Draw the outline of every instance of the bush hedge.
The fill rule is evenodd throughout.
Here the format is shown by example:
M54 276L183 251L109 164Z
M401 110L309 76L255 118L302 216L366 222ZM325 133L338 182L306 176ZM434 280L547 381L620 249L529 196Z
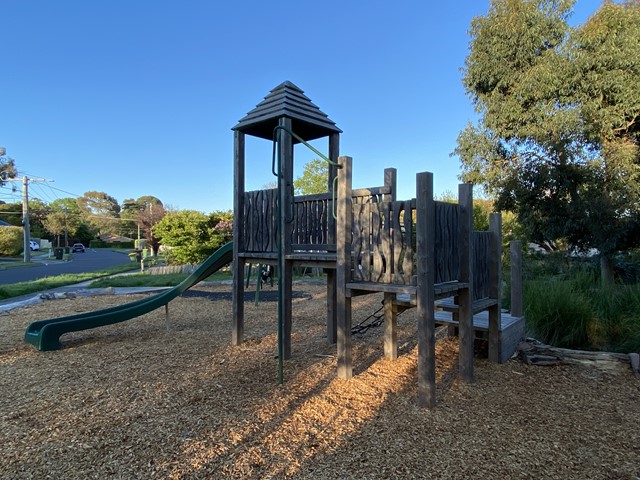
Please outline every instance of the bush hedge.
M0 228L0 256L18 256L23 250L23 244L24 240L22 227L5 226Z

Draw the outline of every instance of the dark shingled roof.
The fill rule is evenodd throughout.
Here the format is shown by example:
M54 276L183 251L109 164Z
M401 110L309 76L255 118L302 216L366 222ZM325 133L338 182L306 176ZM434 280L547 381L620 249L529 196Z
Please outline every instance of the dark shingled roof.
M283 117L292 118L292 131L307 141L343 132L309 99L299 87L289 81L285 81L270 91L268 95L232 129L260 138L273 139L273 130L278 124L278 120Z

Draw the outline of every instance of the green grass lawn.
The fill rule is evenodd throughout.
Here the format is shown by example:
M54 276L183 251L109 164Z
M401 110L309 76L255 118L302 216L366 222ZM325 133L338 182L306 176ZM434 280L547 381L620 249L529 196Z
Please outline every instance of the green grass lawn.
M135 265L125 264L93 272L77 274L67 274L43 278L37 280L4 285L0 286L0 299L6 299L41 291L47 290L63 286L70 285L102 277L133 270L131 268L137 268Z

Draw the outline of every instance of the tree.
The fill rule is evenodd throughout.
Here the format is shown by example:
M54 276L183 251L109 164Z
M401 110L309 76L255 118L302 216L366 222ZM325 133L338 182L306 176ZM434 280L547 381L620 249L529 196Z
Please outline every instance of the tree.
M127 235L132 236L136 236L141 231L149 246L156 252L159 245L158 239L154 237L152 227L161 220L165 213L165 210L162 202L157 196L140 196L137 200L131 199L124 200L120 216L124 220L130 220L121 223L124 228Z
M116 199L104 192L90 191L77 199L77 203L84 219L95 229L98 234L112 233L116 233L118 229L119 219L120 207Z
M159 239L154 234L153 227L160 222L166 213L162 202L156 199L158 202L149 202L145 204L141 210L137 213L136 218L137 224L140 226L144 233L144 237L147 241L147 245L151 247L157 253L160 243Z
M57 245L60 246L60 235L64 235L64 246L69 246L69 236L75 235L82 222L80 214L80 210L76 201L72 198L63 198L55 200L48 205L48 212L44 218L43 223L46 230L57 238Z
M15 226L22 226L22 202L14 202L12 203L6 203L0 204L0 219Z
M474 18L471 27L471 48L465 64L463 82L481 118L476 125L469 125L459 136L456 151L462 161L464 181L483 184L489 193L496 197L496 209L513 211L530 238L539 242L549 239L565 238L571 245L584 249L594 247L600 249L603 280L612 281L611 257L614 253L640 244L639 226L640 208L638 133L640 106L640 48L640 4L636 2L603 5L584 25L572 28L567 23L575 0L493 0L487 16Z
M6 150L4 147L0 147L0 186L4 185L7 179L15 178L17 174L17 170L15 166L15 161L10 157L6 156Z
M162 220L153 227L154 235L159 238L162 244L171 248L171 260L183 264L195 264L201 262L214 252L220 245L220 236L213 230L220 220L197 211L190 210L179 211L166 213Z
M303 174L294 181L294 186L296 194L300 195L324 193L328 190L327 186L328 178L328 165L326 161L319 159L313 159L304 166Z
M212 245L217 249L232 239L233 225L233 212L229 210L230 211L214 211L209 216L209 224L213 226L213 230Z

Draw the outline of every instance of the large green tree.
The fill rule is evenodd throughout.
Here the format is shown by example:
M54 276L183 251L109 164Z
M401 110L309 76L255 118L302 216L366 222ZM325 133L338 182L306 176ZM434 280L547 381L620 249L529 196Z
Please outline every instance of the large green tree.
M71 198L61 198L55 200L49 204L48 211L43 221L44 226L49 233L57 238L57 245L60 246L60 236L64 235L64 246L69 246L69 236L74 236L81 224L82 220L79 207L75 199Z
M137 199L124 199L120 216L123 221L121 223L122 233L128 236L136 237L139 231L155 252L159 246L157 238L154 237L152 227L161 220L165 213L164 205L161 200L154 196L146 195L148 196L142 196Z
M467 127L459 136L456 151L462 161L464 181L482 184L495 196L497 208L515 212L530 237L537 240L564 238L572 245L581 248L594 247L600 249L603 280L612 281L611 257L615 252L639 245L640 193L638 179L640 164L638 126L640 111L640 25L640 6L638 2L606 3L583 25L571 27L568 22L575 0L492 0L488 15L475 18L472 23L470 52L465 64L463 82L479 115L478 122Z
M117 233L119 228L119 219L120 207L116 199L109 195L103 192L93 191L89 191L77 199L77 203L83 217L95 230L98 234Z
M209 215L193 210L182 210L167 213L153 228L155 237L159 238L163 245L170 247L170 256L172 261L183 264L195 264L203 261L225 242L230 239L231 229L231 212L215 212Z

